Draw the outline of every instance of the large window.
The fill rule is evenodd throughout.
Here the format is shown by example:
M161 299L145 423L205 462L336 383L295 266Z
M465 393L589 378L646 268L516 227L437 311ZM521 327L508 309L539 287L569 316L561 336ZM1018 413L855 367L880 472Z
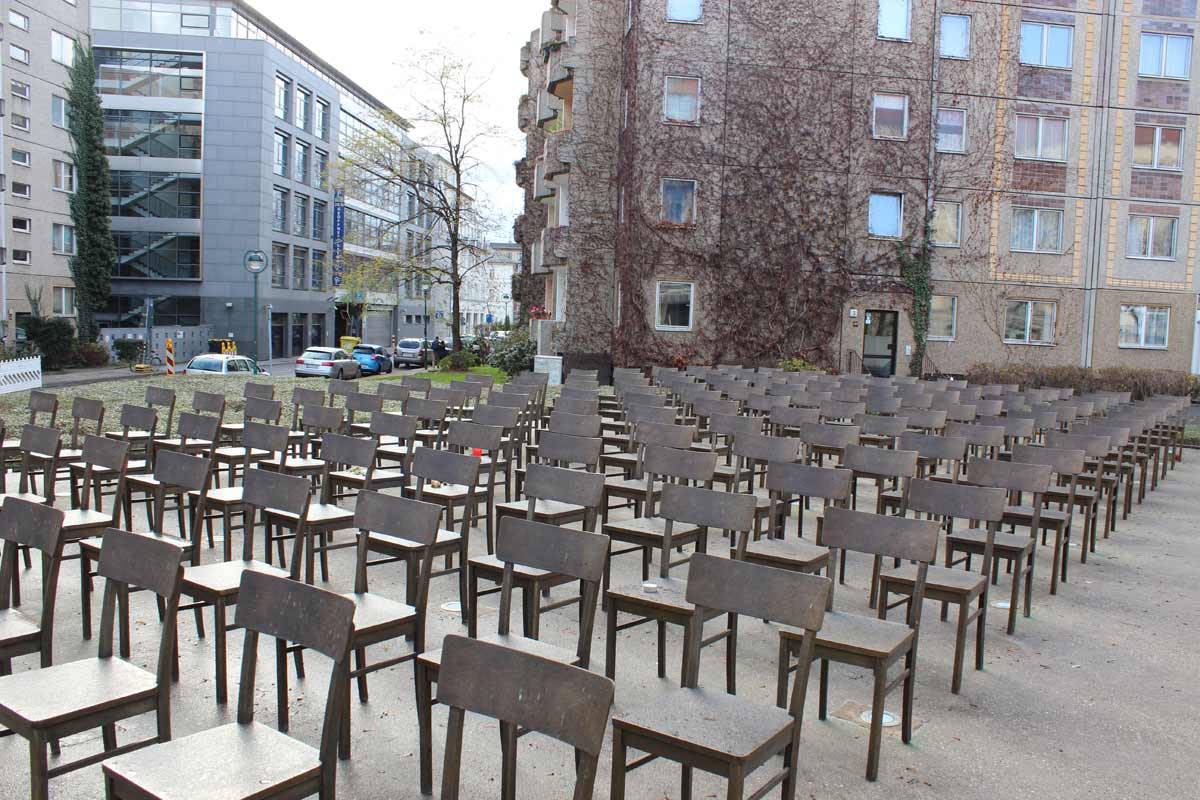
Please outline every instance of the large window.
M52 124L58 127L65 128L69 127L69 107L66 99L57 95L52 95L51 100L51 120Z
M74 39L57 31L51 30L51 56L53 60L68 67L74 65L75 49L76 44Z
M104 135L107 155L122 156L197 159L202 158L201 119L199 114L172 112L111 109L104 109Z
M953 296L932 295L930 305L929 327L927 339L938 341L949 341L954 339L956 335L956 322L957 298Z
M296 90L296 106L295 125L307 131L311 129L312 117L312 94L307 90L298 87Z
M1011 343L1034 344L1053 344L1056 313L1056 303L1052 301L1030 300L1007 300L1006 305L1006 312L1004 341Z
M701 20L703 11L703 0L667 0L667 20L678 22L697 22Z
M314 291L323 291L325 287L325 264L326 254L322 251L317 251L312 251L311 272L311 281L310 288Z
M287 284L288 252L288 245L275 242L272 247L271 266L271 286L274 288L286 288Z
M111 174L112 196L111 216L135 218L175 218L198 219L201 215L201 176L193 173L168 173L113 170Z
M1168 347L1170 316L1170 307L1160 307L1141 305L1122 305L1120 315L1119 346L1133 348L1164 348Z
M291 81L280 75L276 75L274 81L274 104L275 116L280 119L286 121L290 121L291 117Z
M322 189L328 190L328 182L329 158L328 153L320 150L316 150L315 155L313 184Z
M272 194L273 200L273 214L272 229L278 232L287 232L289 222L288 209L288 192L284 189L275 187Z
M964 59L969 58L970 48L970 16L957 14L941 14L940 21L939 52L940 56L945 58Z
M695 224L696 216L696 204L697 182L692 180L666 178L661 181L662 204L661 213L661 219L665 222L682 225L690 225Z
M307 236L310 209L309 206L309 198L303 195L295 194L294 197L293 216L292 233L297 236Z
M1034 22L1021 22L1020 62L1029 65L1063 68L1070 68L1072 64L1072 48L1073 28L1068 26Z
M1141 215L1130 215L1127 233L1126 256L1133 258L1175 260L1175 244L1178 219L1173 217Z
M934 208L931 229L932 243L937 246L954 247L960 246L961 240L961 227L962 205L958 201L934 201Z
M937 136L936 147L939 152L951 152L960 153L966 151L966 137L965 110L954 108L939 108L937 118Z
M693 319L694 284L689 282L657 282L656 287L656 329L671 331L688 331L692 329Z
M192 297L159 296L154 298L154 324L172 327L199 326L201 319L201 297ZM106 307L97 313L97 318L105 327L134 328L145 328L145 297L112 294Z
M327 204L325 201L313 199L312 223L311 234L313 239L323 240L326 238L327 222ZM411 240L412 234L410 231L408 234Z
M910 0L878 0L878 11L877 36L881 38L905 40L909 40L910 10Z
M74 226L57 223L52 223L52 251L57 254L66 255L76 255L76 243L75 230Z
M1013 207L1010 250L1020 252L1061 253L1063 216L1062 210L1024 207Z
M98 91L102 94L199 99L203 97L203 56L198 53L149 52L106 48L94 48Z
M56 316L74 316L76 307L75 302L75 291L74 287L53 287L52 313Z
M330 104L326 101L319 99L316 102L316 109L315 124L313 132L323 139L328 140L330 128L331 120Z
M297 247L292 247L292 265L291 288L301 290L306 289L306 280L308 276L308 255L309 251L305 248Z
M668 76L665 80L664 109L664 116L667 122L684 123L693 123L699 120L700 79L693 77L682 77Z
M1173 35L1143 32L1141 36L1141 44L1139 58L1139 75L1182 79L1190 78L1190 58L1192 43L1192 36Z
M1181 148L1184 129L1141 125L1136 125L1135 129L1133 166L1161 169L1177 170L1182 168Z
M884 139L903 139L907 137L908 110L908 95L883 93L876 93L873 97L872 132L875 138Z
M162 280L197 279L201 278L201 250L199 235L170 232L148 232L114 231L113 236L117 250L117 262L114 277Z
M274 147L273 168L274 174L283 177L290 177L289 172L289 154L291 145L290 138L286 134L276 131L274 134Z
M876 192L870 194L868 214L868 231L871 236L881 238L897 238L901 236L902 226L903 194Z
M70 193L74 193L76 189L76 175L74 163L57 160L52 161L53 175L53 186L54 190Z
M347 207L345 214L346 240L356 245L384 251L395 251L400 247L399 227L388 220Z
M1023 115L1016 115L1016 133L1014 145L1014 154L1017 158L1065 161L1067 152L1067 137L1068 121L1064 118Z
M294 179L298 182L305 183L309 183L310 157L310 146L306 143L297 141L295 147Z

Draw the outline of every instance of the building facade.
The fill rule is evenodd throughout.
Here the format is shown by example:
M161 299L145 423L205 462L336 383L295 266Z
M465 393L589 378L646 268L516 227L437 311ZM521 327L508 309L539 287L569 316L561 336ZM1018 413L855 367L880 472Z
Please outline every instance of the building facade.
M517 111L527 150L516 171L527 205L515 229L529 271L544 278L544 304L559 324L549 348L584 361L609 352L623 362L768 361L800 355L846 371L960 373L973 364L1019 361L1092 366L1122 365L1200 371L1195 264L1200 238L1200 175L1193 39L1199 22L1195 0L1049 0L1012 5L960 0L857 0L820 7L694 0L556 0L520 55L530 89ZM927 359L912 365L914 291L927 264L932 282Z

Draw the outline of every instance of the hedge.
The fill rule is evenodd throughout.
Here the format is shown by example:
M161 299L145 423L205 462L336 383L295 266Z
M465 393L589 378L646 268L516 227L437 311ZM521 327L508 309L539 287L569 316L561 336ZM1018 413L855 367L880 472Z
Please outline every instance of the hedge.
M1194 399L1200 399L1200 378L1181 371L1141 369L1126 367L1090 368L1069 366L1005 365L979 364L969 368L964 377L974 385L999 384L1019 384L1022 388L1072 387L1083 393L1099 391L1130 392L1135 401L1156 395L1190 396Z

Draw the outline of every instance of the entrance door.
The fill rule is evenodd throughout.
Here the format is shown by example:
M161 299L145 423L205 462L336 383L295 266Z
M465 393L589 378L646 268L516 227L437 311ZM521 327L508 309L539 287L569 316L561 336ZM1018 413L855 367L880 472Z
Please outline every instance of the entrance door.
M896 352L898 321L898 312L882 310L867 310L864 322L863 355L863 366L871 374L877 377L891 377L896 371Z
M286 334L288 315L285 313L273 313L271 316L271 352L272 358L281 358L287 356L286 349Z
M1194 341L1191 369L1192 374L1200 375L1200 308L1195 313L1195 318Z

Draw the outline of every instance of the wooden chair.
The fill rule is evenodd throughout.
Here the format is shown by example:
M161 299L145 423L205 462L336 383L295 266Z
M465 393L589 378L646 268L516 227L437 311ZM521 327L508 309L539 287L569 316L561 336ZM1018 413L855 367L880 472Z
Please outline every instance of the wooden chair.
M275 401L275 387L271 384L247 381L243 386L244 418L242 422L221 422L220 431L222 443L232 446L236 446L240 444L245 422L247 418L275 425L279 424L279 418L271 419L263 419L251 417L248 413L250 399ZM282 401L280 407L282 413Z
M219 433L219 417L203 416L184 412L180 415L178 429L179 437L168 442L160 441L155 442L155 465L162 454L172 452L184 455L193 455L203 458L211 470L213 453ZM135 528L132 518L134 503L145 502L148 519L152 502L161 484L155 474L127 475L125 492L123 498L126 523L130 529ZM178 499L176 507L180 528L182 529L185 510L185 493L176 486L168 488L167 494ZM188 490L197 488L189 485Z
M339 727L349 701L345 689L349 663L349 645L355 609L351 600L311 586L250 570L241 577L236 623L245 630L237 721L197 733L127 756L111 759L103 764L106 794L112 800L143 800L212 795L227 798L296 798L317 795L323 798L335 797L336 755ZM277 666L283 663L289 641L324 655L333 661L318 749L286 735L286 722L282 719L279 732L254 721L254 707L260 635L275 637Z
M709 529L730 531L736 538L747 534L754 528L755 497L751 495L734 494L670 483L664 487L660 517L650 517L617 527L605 525L605 533L613 530L626 541L638 541L643 548L643 582L610 588L610 558L606 562L605 577L607 621L606 642L607 647L606 672L610 678L615 678L617 633L653 621L657 624L658 678L666 676L666 624L674 624L685 628L684 652L687 650L686 634L690 629L694 609L685 599L685 582L669 576L671 567L688 562L690 557L671 562L672 551L678 546L694 542L697 553L705 553ZM648 580L649 554L652 548L660 550L659 575L652 581ZM727 659L726 689L733 694L736 684L736 660ZM735 644L735 632L728 630L710 637L704 644L712 644L724 640L731 649ZM619 623L620 613L633 615L635 620ZM686 675L685 669L681 674L681 685Z
M56 427L58 408L58 396L50 392L39 390L31 390L28 399L28 425L50 428ZM14 440L4 439L2 446L2 462L0 472L7 472L14 464L14 460L18 465L20 461L20 440Z
M380 468L388 468L396 464L402 474L407 476L415 449L415 434L420 422L414 417L388 412L371 415L370 432L376 443L376 458Z
M819 409L787 406L772 409L768 416L768 423L774 436L799 436L802 428L806 424L816 424L819 420Z
M100 572L106 579L98 657L0 677L0 723L30 742L30 800L47 800L49 793L49 779L152 744L171 739L169 687L182 573L181 548L170 542L111 528L105 532ZM130 635L127 594L131 586L150 590L165 604L156 667L152 673L113 655L113 638L120 604L120 633L124 642ZM103 752L49 768L46 747L62 738L98 728L102 731ZM156 716L156 734L147 740L118 744L116 723L151 712Z
M61 443L61 432L56 429L25 425L22 430L19 446L20 464L17 491L0 493L0 507L7 499L15 497L48 505L54 505L56 498L55 489ZM42 491L38 493L36 477L42 475Z
M448 411L448 405L445 401L417 398L410 398L406 406L406 414L419 419L419 427L416 433L416 440L426 447L441 448L446 426L446 419Z
M891 449L895 448L897 438L908 429L908 418L905 416L866 414L854 418L854 424L860 428L859 444Z
M294 455L281 454L280 456L264 458L259 461L259 468L279 472L284 475L304 477L316 483L325 466L324 462L319 456L321 438L327 434L334 433L341 428L343 418L341 409L328 406L305 403L299 410L299 427L301 438Z
M327 388L328 392L328 405L333 407L340 396L344 400L354 394L359 393L360 387L356 381L332 378L328 382Z
M169 432L163 436L152 440L152 448L154 452L165 449L174 449L190 452L215 449L218 443L220 427L223 421L226 407L226 397L222 394L199 391L193 393L192 409L191 416L215 417L217 431L210 440L198 440L195 436L184 434L182 428L184 413L180 417L180 437L173 437Z
M503 427L483 425L475 422L457 421L450 423L446 435L446 446L449 451L473 456L480 459L480 470L479 481L463 498L462 502L475 504L475 517L478 518L481 499L488 551L493 552L495 517L495 496L497 468L503 458ZM429 490L435 495L446 491L448 495L454 493L456 487L434 487Z
M174 425L174 415L176 400L175 390L153 386L147 386L145 394L145 407L155 411L157 424L163 425L163 437L171 438ZM156 431L145 428L139 429L127 428L122 421L122 430L105 432L107 437L114 438L121 438L131 442L134 451L144 450L149 454L150 444L156 437Z
M301 455L301 447L305 434L302 426L303 410L305 406L322 406L326 404L326 394L320 390L304 388L298 386L293 389L291 401L292 408L290 441L293 446L293 454Z
M1005 447L1005 428L1001 426L972 423L953 422L946 425L945 436L966 439L966 453L959 473L965 473L969 461L976 458L993 459L998 457L998 453Z
M918 632L928 566L936 556L939 526L937 522L878 515L831 507L825 511L821 542L835 552L848 549L873 556L875 575L884 556L917 562L915 583L911 593L906 624L832 611L826 613L823 627L817 635L811 658L820 660L820 685L819 718L824 721L827 715L829 660L870 670L874 677L866 775L868 781L877 780L885 699L893 689L903 686L901 724L902 741L911 741ZM794 630L780 630L781 641L777 698L777 704L782 707L789 673L798 667L790 662L795 655L803 657L804 638ZM889 677L889 668L903 658L903 667L895 677Z
M81 397L75 397L72 402L71 415L72 421L69 441L67 445L60 453L60 457L64 462L79 458L81 454L82 437L89 435L103 436L103 424L105 409L103 402L98 400ZM92 425L93 430L89 432L86 428L89 421Z
M218 447L213 452L215 476L217 478L222 465L226 466L227 476L226 486L234 486L238 466L245 468L246 463L256 464L259 460L269 457L275 453L258 448L250 448L242 442L245 429L250 424L278 426L282 415L282 401L249 396L245 400L243 422L236 424L236 439L230 444ZM221 424L220 429L223 437L233 436L229 424Z
M386 413L404 414L406 404L411 394L411 390L394 382L379 382L376 394L383 398Z
M1074 509L1077 503L1078 482L1085 469L1084 463L1085 453L1081 450L1070 450L1028 445L1014 445L1010 460L1015 464L1032 464L1049 466L1051 470L1051 482L1041 496L1044 506L1040 511L1039 525L1035 528L1031 527L1031 534L1036 537L1040 534L1044 538L1047 530L1053 531L1055 537L1051 581L1051 594L1056 594L1059 580L1066 581L1070 542L1073 529ZM1006 507L1005 524L1033 526L1033 513L1031 508L1023 503ZM1085 561L1092 520L1097 512L1093 498L1081 498L1086 511L1081 544L1081 558ZM1050 506L1054 502L1063 503L1062 511ZM1062 486L1055 486L1055 479L1062 482Z
M975 527L977 523L985 523L982 568L979 573L931 565L927 570L924 597L928 600L941 601L943 622L947 617L948 603L958 606L951 690L955 695L961 691L967 632L971 624L975 623L975 669L983 671L988 590L995 536L1004 513L1007 496L1004 489L961 485L922 479L912 482L904 512L926 513L938 519L945 530L952 533L955 520L969 521ZM917 566L905 565L880 573L879 619L886 619L888 610L907 602L904 598L889 606L890 594L911 597L917 578Z
M909 428L918 432L930 434L939 434L943 432L947 423L947 412L943 410L910 408L901 412L908 420Z
M840 463L844 455L845 448L850 445L857 445L862 432L859 427L854 425L835 425L823 423L812 423L801 426L800 438L804 446L804 459L806 463L824 466L824 461L827 457L834 458Z
M783 755L783 768L773 772L762 785L748 796L762 798L779 784L782 798L794 798L798 782L799 748L808 672L817 631L821 629L831 589L830 580L699 554L691 567L686 599L694 606L688 637L684 685L652 703L613 715L613 748L610 798L625 800L627 773L662 757L681 764L681 797L692 797L692 769L699 769L728 779L728 798L746 797L746 778L776 756ZM805 664L799 671L786 710L753 703L737 696L699 688L699 663L703 647L704 619L727 612L730 629L735 632L739 614L790 626L799 638L799 652ZM626 759L630 748L648 754L630 763ZM736 659L733 640L726 659Z
M1060 449L1083 450L1086 456L1085 469L1077 478L1076 497L1082 501L1090 500L1093 508L1081 547L1085 552L1080 555L1086 560L1086 552L1095 552L1095 543L1100 507L1105 509L1104 538L1108 538L1111 530L1115 529L1117 500L1120 488L1120 472L1111 460L1118 456L1118 449L1113 443L1113 434L1093 432L1087 433L1072 433L1048 432L1045 438L1047 446ZM1060 494L1052 486L1048 493L1055 501L1062 502Z
M3 543L3 552L0 556L0 677L12 674L12 658L38 653L42 669L51 666L53 659L53 636L59 573L65 539L62 532L63 512L41 504L13 498L0 509L0 539ZM32 619L13 608L11 590L18 567L18 550L22 548L36 549L41 553L42 591L40 618Z
M497 634L482 640L560 663L587 668L590 662L593 626L600 579L608 546L607 537L506 516L500 526L497 539L497 558L504 564ZM573 647L569 649L528 637L510 633L512 595L518 567L528 568L579 582L577 637ZM415 678L420 740L421 790L427 793L431 787L432 747L431 743L433 683L439 681L443 650L424 651L416 660Z
M540 463L570 468L582 469L592 472L598 472L604 444L599 436L591 437L569 434L547 429L539 432L539 446L529 448L527 455L529 464ZM526 472L525 468L514 471L517 497L522 494ZM510 507L521 506L519 501L511 503L506 500L505 506ZM562 421L561 415L557 420Z
M383 411L384 398L377 394L369 394L357 391L346 396L344 401L345 419L344 427L340 432L350 435L359 436L370 435L370 418L376 413ZM366 414L366 422L360 421L358 416Z
M472 415L472 421L477 424L502 428L502 451L495 467L504 488L504 498L507 503L513 499L514 466L517 461L517 452L522 448L518 436L521 415L521 410L516 408L487 404L477 404ZM481 468L485 469L490 468L490 456L482 456ZM529 452L536 452L536 444L529 447Z

